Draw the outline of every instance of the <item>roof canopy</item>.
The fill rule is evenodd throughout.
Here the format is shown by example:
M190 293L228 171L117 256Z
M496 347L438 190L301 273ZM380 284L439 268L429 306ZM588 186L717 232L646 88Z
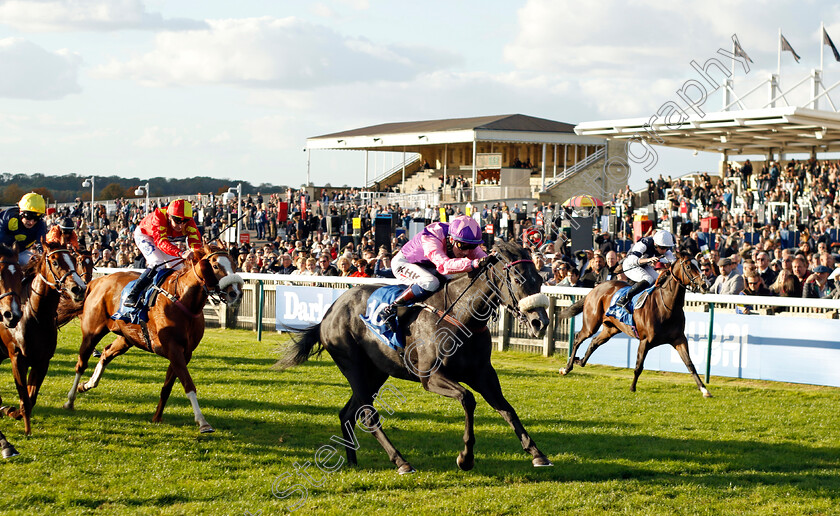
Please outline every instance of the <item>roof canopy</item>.
M732 155L768 154L772 149L786 153L840 152L840 113L796 107L777 107L762 109L709 113L702 117L695 116L681 119L678 111L670 111L670 125L666 124L664 117L653 117L654 123L648 127L649 118L640 118L598 121L582 123L575 127L575 132L580 135L606 137L612 139L626 139L643 137L651 143L672 147L724 153Z
M576 135L572 124L518 114L467 118L389 123L355 129L308 138L306 145L308 149L346 149L380 151L401 151L406 147L487 141L522 143L576 144L595 145L604 143L604 137L589 137Z

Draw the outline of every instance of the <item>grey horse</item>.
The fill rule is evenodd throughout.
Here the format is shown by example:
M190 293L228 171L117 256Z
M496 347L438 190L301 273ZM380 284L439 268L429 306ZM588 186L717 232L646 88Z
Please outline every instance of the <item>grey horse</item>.
M359 285L345 292L327 311L321 323L300 331L278 366L284 368L300 364L311 356L326 350L347 379L352 389L352 395L339 414L348 463L356 464L357 441L353 429L357 421L377 439L401 474L415 471L392 444L382 429L374 400L389 376L421 383L425 390L458 400L465 410L464 450L457 455L456 463L464 471L474 467L474 411L476 404L474 395L462 386L461 381L477 392L509 423L535 467L553 465L538 448L523 426L515 411L503 395L497 374L491 363L491 337L487 324L500 305L511 311L536 336L543 334L548 324L547 299L540 291L542 281L526 249L514 243L500 242L477 269L469 273L457 275L427 301L398 311L399 325L405 335L405 348L396 350L386 345L369 330L360 317L366 311L369 297L379 287L375 285Z

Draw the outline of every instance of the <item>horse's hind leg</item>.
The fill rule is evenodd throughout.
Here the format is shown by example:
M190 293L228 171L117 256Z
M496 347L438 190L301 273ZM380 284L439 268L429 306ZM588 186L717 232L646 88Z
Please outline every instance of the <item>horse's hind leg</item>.
M690 357L688 349L688 344L685 335L681 335L672 345L676 350L690 373L693 377L699 389L704 397L711 397L711 395L701 380Z
M496 371L488 362L484 369L476 373L476 380L467 383L472 387L486 400L488 404L498 412L513 429L524 450L531 454L533 467L554 466L551 462L537 447L535 443L523 426L516 412L503 395Z
M19 453L10 442L6 438L0 431L0 453L4 459L19 455Z
M476 406L476 402L473 394L458 383L438 373L434 373L427 380L423 382L424 386L428 391L458 400L463 406L465 413L465 430L464 437L465 447L463 451L459 453L456 462L460 469L467 471L472 469L474 465L474 452L473 450L475 442L474 429L474 411Z
M593 317L587 318L585 312L586 306L584 310L583 326L580 331L576 334L572 349L569 355L566 367L559 370L561 375L566 375L573 370L575 362L575 358L581 344L589 337L594 334L600 324L600 317ZM595 324L597 318L597 324Z
M584 356L579 363L580 367L584 367L595 350L615 335L621 331L618 328L612 325L604 325L601 332L593 338Z
M351 465L357 465L356 448L357 441L353 431L353 427L355 423L355 414L361 406L353 394L341 410L339 414L343 438L345 442L345 447L348 463Z

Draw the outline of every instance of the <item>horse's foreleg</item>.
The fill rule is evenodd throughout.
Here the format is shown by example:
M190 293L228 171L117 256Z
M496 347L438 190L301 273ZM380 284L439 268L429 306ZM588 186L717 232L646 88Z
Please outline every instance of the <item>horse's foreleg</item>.
M474 445L475 441L474 430L474 412L476 405L475 399L472 393L456 382L440 374L436 373L430 376L427 381L424 382L424 386L428 391L460 401L465 411L465 428L464 439L465 447L463 451L459 453L456 462L460 469L467 471L472 469L474 465Z
M635 392L638 379L642 371L643 371L644 361L648 351L649 342L646 338L640 341L638 350L637 351L637 361L636 365L634 369L634 377L631 386L630 391Z
M6 415L14 419L19 419L23 418L25 435L31 435L31 423L30 418L32 403L26 385L26 373L27 367L26 360L14 354L10 359L12 366L12 371L16 387L19 397L19 408L15 409L8 407L0 408Z
M69 392L67 401L64 405L64 409L73 410L77 394L86 390L84 387L80 388L80 383L83 375L88 366L90 357L95 348L95 345L108 333L108 329L103 327L98 333L94 334L85 332L83 324L83 337L75 369L75 376L71 388Z
M541 452L522 424L516 412L503 395L496 371L488 362L486 368L476 373L477 380L467 383L483 397L492 408L496 410L513 429L524 450L532 456L532 464L536 467L553 466L552 462Z
M159 402L155 413L151 421L158 423L162 421L162 415L175 381L177 378L175 374L174 369L171 364L170 364L166 371L164 383L162 387Z
M588 338L596 332L597 326L590 323L590 322L584 314L583 322L583 326L580 331L576 334L571 352L570 352L566 367L559 370L561 375L566 375L573 370L575 363L575 358L581 344Z
M20 454L6 438L0 431L0 454L2 454L2 458L9 458L15 456Z
M113 359L127 351L131 346L122 336L118 336L114 341L103 350L102 354L90 379L85 383L78 387L78 392L85 392L96 387L101 379L104 370Z
M176 377L180 380L192 407L195 420L199 427L200 433L211 433L215 431L213 427L208 423L204 417L197 400L197 395L195 385L187 368L186 361L184 354L176 351L170 359L170 367Z
M32 408L36 405L39 392L48 371L49 365L49 361L45 361L44 363L40 363L31 367L28 379L28 391L30 398Z
M593 338L584 356L580 361L579 365L582 367L585 366L594 351L616 334L621 332L620 330L614 326L608 325L604 325L601 332Z
M711 395L701 380L690 357L688 349L688 344L685 335L681 335L672 345L676 350L690 373L693 377L699 390L700 390L704 397L711 397Z

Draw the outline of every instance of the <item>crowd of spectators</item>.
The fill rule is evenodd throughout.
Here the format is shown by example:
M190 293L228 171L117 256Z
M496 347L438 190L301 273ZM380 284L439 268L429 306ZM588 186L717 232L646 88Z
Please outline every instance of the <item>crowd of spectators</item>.
M534 202L508 204L503 201L474 206L473 213L495 238L514 239L531 248L538 270L548 285L592 287L606 280L624 278L615 272L632 244L633 223L644 207L657 207L647 215L654 222L647 235L659 228L671 229L678 238L679 249L696 257L713 293L820 298L840 296L835 265L840 244L840 203L834 204L838 185L838 162L792 160L784 165L771 161L755 173L749 161L740 167L731 167L723 179L702 173L689 179L650 178L645 192L633 193L629 186L604 201L617 209L617 229L612 235L601 228L605 209L591 214L596 221L592 247L574 252L561 227L570 210L553 204ZM281 274L370 277L391 277L390 258L406 241L414 220L426 224L463 213L466 208L456 205L411 209L365 202L359 189L329 191L324 190L315 198L301 190L277 194L244 196L240 215L235 199L209 194L194 202L196 221L208 239L217 238L224 227L239 218L255 239L251 242L229 247L242 272ZM102 205L95 206L92 224L89 202L66 207L47 218L49 224L69 215L76 221L79 244L91 250L97 267L145 267L133 240L132 231L146 213L142 201L119 199L109 214ZM386 246L375 236L377 216L390 216L392 232ZM715 219L716 223L703 228L700 219Z

